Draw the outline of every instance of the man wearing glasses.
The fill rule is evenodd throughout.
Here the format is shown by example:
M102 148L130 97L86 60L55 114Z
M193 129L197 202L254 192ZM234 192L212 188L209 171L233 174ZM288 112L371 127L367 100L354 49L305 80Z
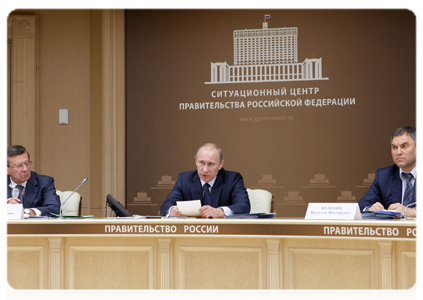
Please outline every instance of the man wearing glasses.
M59 214L60 206L60 199L56 192L54 184L54 180L51 176L40 175L30 170L32 163L30 160L30 156L25 147L17 145L13 145L7 148L7 204L23 204L24 209L24 213L30 216L45 216L54 213Z

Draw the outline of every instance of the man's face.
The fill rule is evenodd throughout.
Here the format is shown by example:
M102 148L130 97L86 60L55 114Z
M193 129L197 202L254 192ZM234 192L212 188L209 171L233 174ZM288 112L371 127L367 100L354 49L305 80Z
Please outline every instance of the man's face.
M20 184L26 181L30 178L31 175L30 166L25 166L25 163L29 162L28 155L26 152L24 154L13 156L8 158L8 165L11 167L7 167L7 173L16 184ZM15 168L10 168L13 167L18 166L23 164L23 168L19 170Z
M217 175L220 169L222 168L224 161L219 162L219 154L217 149L213 148L201 148L196 158L196 162L197 170L199 176L203 181L208 182L214 179Z
M392 155L394 163L399 167L406 172L410 172L416 165L416 144L414 140L406 133L401 136L394 137L392 141L391 150Z

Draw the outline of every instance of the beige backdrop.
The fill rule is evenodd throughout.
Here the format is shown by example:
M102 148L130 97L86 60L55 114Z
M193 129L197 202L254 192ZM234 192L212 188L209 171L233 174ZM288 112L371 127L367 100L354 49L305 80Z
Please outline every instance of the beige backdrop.
M304 216L308 202L357 202L369 188L376 169L392 164L389 146L389 137L396 128L406 125L415 126L415 54L415 17L411 11L403 10L127 10L126 15L127 128L126 145L126 206L132 214L157 214L161 204L170 192L179 173L195 169L194 156L198 146L206 142L214 142L223 149L226 170L240 171L247 187L268 189L274 196L276 215L284 217ZM322 80L210 84L212 63L225 62L230 66L234 65L234 30L261 29L265 14L271 14L267 21L269 29L291 27L298 28L298 63L314 58L322 59ZM227 104L228 109L191 109L196 104L216 102ZM260 107L277 101L286 107ZM241 98L244 91L252 94ZM286 90L286 94L278 94L282 90ZM284 105L288 99L291 106Z

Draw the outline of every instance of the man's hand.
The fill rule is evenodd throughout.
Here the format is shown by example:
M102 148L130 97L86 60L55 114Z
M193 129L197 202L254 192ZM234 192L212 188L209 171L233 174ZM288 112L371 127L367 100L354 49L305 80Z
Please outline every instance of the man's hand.
M384 210L385 210L384 206L381 203L377 202L373 204L369 209L369 211Z
M388 209L391 210L397 210L402 212L402 216L406 215L405 214L405 206L399 203L394 203L390 205ZM414 208L407 208L407 217L416 217L416 209Z
M170 213L170 216L184 216L179 210L177 206L173 206Z
M29 208L30 214L29 212L29 216L36 216L36 214L34 210L30 209Z
M212 217L215 218L222 218L224 217L224 213L223 209L219 208L215 208L208 205L207 205L200 207L200 213L201 217L206 218Z
M405 210L405 206L399 203L394 203L392 204L388 207L388 210L394 210L401 211L403 214Z
M7 200L7 204L20 204L20 200L17 198L15 198L11 197L13 198L8 198Z

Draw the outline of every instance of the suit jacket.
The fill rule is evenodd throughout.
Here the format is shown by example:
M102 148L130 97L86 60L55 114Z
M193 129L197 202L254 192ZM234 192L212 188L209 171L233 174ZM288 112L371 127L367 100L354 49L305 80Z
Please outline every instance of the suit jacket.
M212 205L211 206L216 208L222 206L226 206L230 208L234 214L242 214L250 212L250 203L246 189L241 174L237 172L227 171L222 168L218 173L216 180L211 190ZM172 191L162 205L160 209L161 215L165 216L171 206L177 205L175 201L194 200L199 200L203 201L203 189L197 171L188 171L179 174L177 181Z
M54 184L54 180L51 176L40 175L35 172L31 171L31 175L26 185L24 200L24 208L35 208L41 211L43 216L53 213L59 214L60 206L60 197L56 194L56 190ZM7 198L12 197L12 190L9 186L10 182L10 177L8 174L7 179Z
M376 175L371 187L359 202L359 206L361 211L365 208L372 205L377 202L379 202L387 209L391 204L396 203L401 203L402 195L402 181L399 175L399 167L395 164L388 167L382 168L377 170L375 175ZM414 188L412 200L408 203L412 203L416 202L416 182L413 188ZM416 207L416 205L411 205L408 207Z

